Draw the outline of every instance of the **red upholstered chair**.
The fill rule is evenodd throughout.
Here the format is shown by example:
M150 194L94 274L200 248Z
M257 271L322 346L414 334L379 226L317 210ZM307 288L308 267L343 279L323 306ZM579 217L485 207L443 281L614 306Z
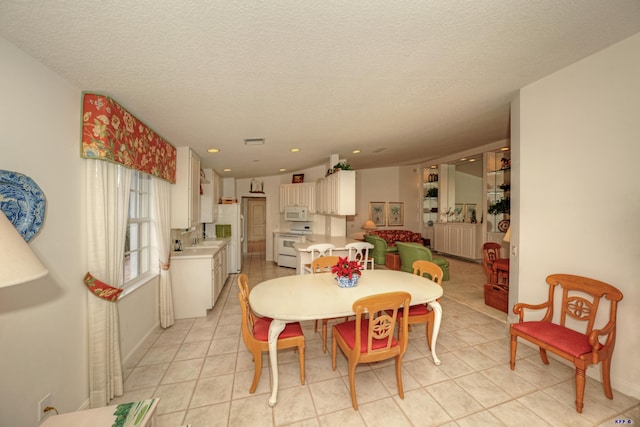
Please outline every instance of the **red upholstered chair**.
M354 302L352 309L356 315L356 319L334 325L332 329L332 370L336 370L337 347L339 346L348 360L348 371L352 405L354 409L358 409L355 387L355 368L360 363L368 363L395 358L396 375L399 398L404 398L401 369L402 365L402 358L406 351L408 336L408 309L411 298L410 294L406 292L392 292L364 297ZM399 340L395 338L394 332L396 321L400 326ZM404 315L401 320L397 317L401 310ZM369 317L364 317L367 312Z
M548 364L547 350L573 363L575 367L576 397L576 410L581 414L583 407L586 368L590 365L602 362L602 379L605 396L609 399L613 398L610 380L611 359L615 344L617 304L624 297L620 291L607 283L584 277L566 274L555 274L547 277L546 281L549 285L549 296L547 302L535 305L517 303L512 310L519 316L519 323L513 323L510 327L511 342L510 361L511 370L515 369L518 336L538 346L543 363ZM594 327L601 298L608 300L608 317L606 324L596 329ZM524 321L524 310L547 310L541 321ZM558 319L554 319L554 294L561 291L562 297ZM579 324L585 331L581 332L574 329L574 324Z
M268 351L268 333L270 324L272 319L259 317L254 314L249 303L249 295L248 278L246 274L240 274L238 277L238 284L240 291L238 295L242 312L242 336L247 348L252 354L255 365L254 378L249 392L254 394L260 379L262 367L262 352ZM299 322L288 323L280 335L277 344L277 349L296 348L299 354L300 374L301 385L305 382L304 373L304 355L305 341L301 326Z

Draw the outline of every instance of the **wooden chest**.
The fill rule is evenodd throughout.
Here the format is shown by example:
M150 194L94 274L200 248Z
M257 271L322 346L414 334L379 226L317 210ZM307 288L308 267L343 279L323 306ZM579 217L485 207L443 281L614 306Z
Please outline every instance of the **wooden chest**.
M400 270L401 264L401 262L399 254L394 252L390 252L385 254L385 264L386 268L394 270Z
M499 285L491 284L484 284L484 294L485 304L489 306L504 312L508 314L508 287Z

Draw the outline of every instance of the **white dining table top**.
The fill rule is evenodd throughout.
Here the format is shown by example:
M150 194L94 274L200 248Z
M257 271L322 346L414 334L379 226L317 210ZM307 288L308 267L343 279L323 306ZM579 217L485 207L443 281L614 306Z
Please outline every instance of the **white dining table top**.
M431 280L409 273L392 270L364 270L359 280L358 285L352 288L340 288L332 273L296 275L275 278L262 282L254 287L250 293L250 303L253 310L259 315L287 321L298 321L347 316L353 314L352 305L357 299L376 294L398 291L410 292L412 305L431 302L441 297L443 293L442 287Z

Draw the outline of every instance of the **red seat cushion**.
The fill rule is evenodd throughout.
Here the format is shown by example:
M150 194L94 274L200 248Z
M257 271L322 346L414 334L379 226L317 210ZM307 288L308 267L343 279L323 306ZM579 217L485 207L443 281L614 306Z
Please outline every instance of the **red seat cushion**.
M550 322L538 321L511 324L514 329L546 343L574 357L578 357L593 350L589 344L587 335L581 333L555 324Z
M268 335L269 327L271 323L272 319L266 318L258 318L254 325L253 334L256 339L262 341L268 341ZM299 322L295 322L293 323L288 323L284 329L279 336L279 340L280 339L299 336L303 335L301 326Z
M423 304L418 304L420 305L410 306L409 309L409 316L420 316L428 314L431 310L427 306ZM398 319L401 319L403 315L403 310L399 309L398 312ZM387 311L388 315L392 315L392 311L388 310Z
M355 320L352 320L335 325L337 332L343 337L349 348L354 348L356 335ZM366 353L367 351L369 319L362 319L361 328L361 353ZM372 350L386 348L388 340L386 339L373 339L372 344ZM391 345L392 347L398 345L397 340L393 336Z

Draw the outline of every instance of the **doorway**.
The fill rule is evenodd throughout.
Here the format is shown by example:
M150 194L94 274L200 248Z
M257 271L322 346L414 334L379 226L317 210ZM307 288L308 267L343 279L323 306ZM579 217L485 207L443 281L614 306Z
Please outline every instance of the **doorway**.
M266 198L262 197L243 197L243 208L246 220L245 245L243 252L248 254L257 253L265 253L266 249Z

